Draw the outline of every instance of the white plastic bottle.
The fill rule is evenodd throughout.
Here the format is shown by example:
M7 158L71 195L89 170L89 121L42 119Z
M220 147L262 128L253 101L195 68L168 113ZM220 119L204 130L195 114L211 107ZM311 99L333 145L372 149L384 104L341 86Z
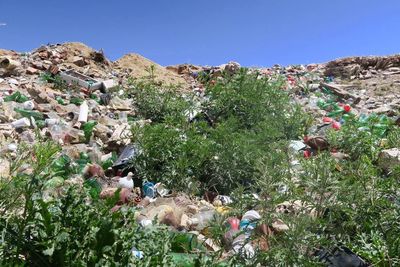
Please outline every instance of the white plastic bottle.
M87 122L88 118L88 115L89 109L88 105L86 101L83 101L81 105L80 104L80 108L78 120L80 122Z

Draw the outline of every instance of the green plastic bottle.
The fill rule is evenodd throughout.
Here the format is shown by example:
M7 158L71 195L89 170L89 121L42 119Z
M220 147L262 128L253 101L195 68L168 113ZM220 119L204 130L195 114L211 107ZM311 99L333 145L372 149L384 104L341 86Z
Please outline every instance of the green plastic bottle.
M177 253L187 252L191 252L196 250L199 251L206 251L206 249L203 244L199 242L196 235L195 234L183 233L172 233L171 244L171 248L173 252L179 252Z
M340 116L342 115L344 111L342 110L335 110L330 112L326 115L331 118L335 118Z
M86 122L82 127L82 129L84 133L86 140L87 141L89 141L92 134L94 128L97 124L97 122L95 121L88 121L90 122Z
M4 101L7 102L13 101L15 102L22 103L29 100L29 98L17 91L13 94L4 98Z
M27 110L18 108L14 108L14 112L15 111L21 115L23 117L29 118L32 117L36 120L44 120L44 117L42 113L34 111Z
M60 97L56 97L56 100L59 104L64 105L65 105L65 104L64 100Z
M73 104L80 106L83 102L84 100L80 98L74 97L70 99L70 103Z

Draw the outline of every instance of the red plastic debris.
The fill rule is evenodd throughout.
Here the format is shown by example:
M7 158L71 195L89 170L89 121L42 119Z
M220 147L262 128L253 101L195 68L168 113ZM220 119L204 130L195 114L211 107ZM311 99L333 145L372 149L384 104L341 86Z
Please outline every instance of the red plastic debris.
M333 121L333 119L328 117L324 117L323 120L323 122L328 123L334 122Z
M230 217L232 218L228 218L227 221L229 224L231 228L231 229L235 230L239 230L240 221L239 219L235 217Z
M350 112L351 110L351 106L347 104L346 105L345 104L343 108L346 113Z
M336 130L340 130L341 126L341 124L339 122L335 121L333 121L331 125L332 125L332 128Z
M304 158L310 158L312 154L311 153L309 150L306 150L303 152Z

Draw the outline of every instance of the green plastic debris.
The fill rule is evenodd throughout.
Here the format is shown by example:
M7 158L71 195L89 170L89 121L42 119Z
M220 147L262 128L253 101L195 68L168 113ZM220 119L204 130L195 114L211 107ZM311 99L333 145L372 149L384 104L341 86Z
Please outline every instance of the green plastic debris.
M52 189L57 188L63 185L64 183L64 178L60 176L55 176L57 177L54 177L45 182L44 187L47 189Z
M111 158L107 159L106 161L102 162L101 167L102 165L103 170L107 170L109 167L113 167L112 166L117 159L117 156L115 152L113 152Z
M46 125L46 124L44 120L38 120L37 119L36 124L39 129L43 129Z
M34 111L27 110L18 108L14 108L14 112L15 111L21 115L23 117L29 118L32 117L36 120L44 120L44 117L42 113Z
M199 256L195 254L179 253L169 253L169 254L172 258L173 263L174 261L175 266L183 267L187 267L200 266L199 262ZM220 263L213 263L213 266L220 267L224 267L231 266L227 263L223 262L218 262ZM206 256L205 255L205 259L207 260L210 258Z
M392 122L386 115L378 116L378 115L374 113L368 116L364 114L363 114L358 118L357 125L359 126L359 130L369 131L374 135L382 138L382 137L386 136L388 130Z
M92 136L92 133L94 128L97 124L97 122L95 121L88 121L90 122L86 122L82 127L86 141L89 141L91 136Z
M89 97L94 100L98 100L98 99L97 95L93 94L89 94L91 95Z
M97 180L96 178L90 178L84 182L84 186L89 189L89 194L90 194L92 198L96 199L100 197L99 196L102 190L102 186L100 184Z
M327 116L331 118L336 118L342 116L344 114L344 110L342 109L343 110L338 109L340 110L336 110L328 113Z
M22 103L29 100L29 98L17 91L18 92L16 92L11 95L4 98L4 101L7 102L13 101L15 102Z
M80 98L78 98L74 97L70 99L70 103L73 104L80 106L83 102L84 100Z
M58 104L65 105L65 104L64 100L60 97L58 97L60 96L56 97L56 102L57 100Z
M80 158L74 162L77 164L77 168L76 173L81 173L84 168L87 164L91 162L89 157L88 154L81 152L80 154Z
M198 241L197 237L195 234L183 233L174 233L172 234L171 243L171 250L174 252L180 252L178 253L185 252L202 251L206 251L205 247L202 243Z
M51 169L53 173L53 175L60 176L66 178L69 174L71 171L71 167L70 169L71 163L71 159L66 155L62 155L52 164Z

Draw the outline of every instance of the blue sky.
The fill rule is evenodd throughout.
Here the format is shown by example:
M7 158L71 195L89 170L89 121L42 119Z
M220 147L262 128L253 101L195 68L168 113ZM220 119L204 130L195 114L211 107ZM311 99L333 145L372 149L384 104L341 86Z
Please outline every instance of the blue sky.
M256 0L203 0L199 1L181 0L67 0L0 0L0 48L29 51L43 44L70 41L79 41L97 49L103 48L107 56L114 60L129 52L138 53L163 65L186 63L206 65L217 65L233 60L247 66L269 66L276 63L281 65L318 62L323 62L340 57L356 55L380 55L400 53L400 0L394 0Z

